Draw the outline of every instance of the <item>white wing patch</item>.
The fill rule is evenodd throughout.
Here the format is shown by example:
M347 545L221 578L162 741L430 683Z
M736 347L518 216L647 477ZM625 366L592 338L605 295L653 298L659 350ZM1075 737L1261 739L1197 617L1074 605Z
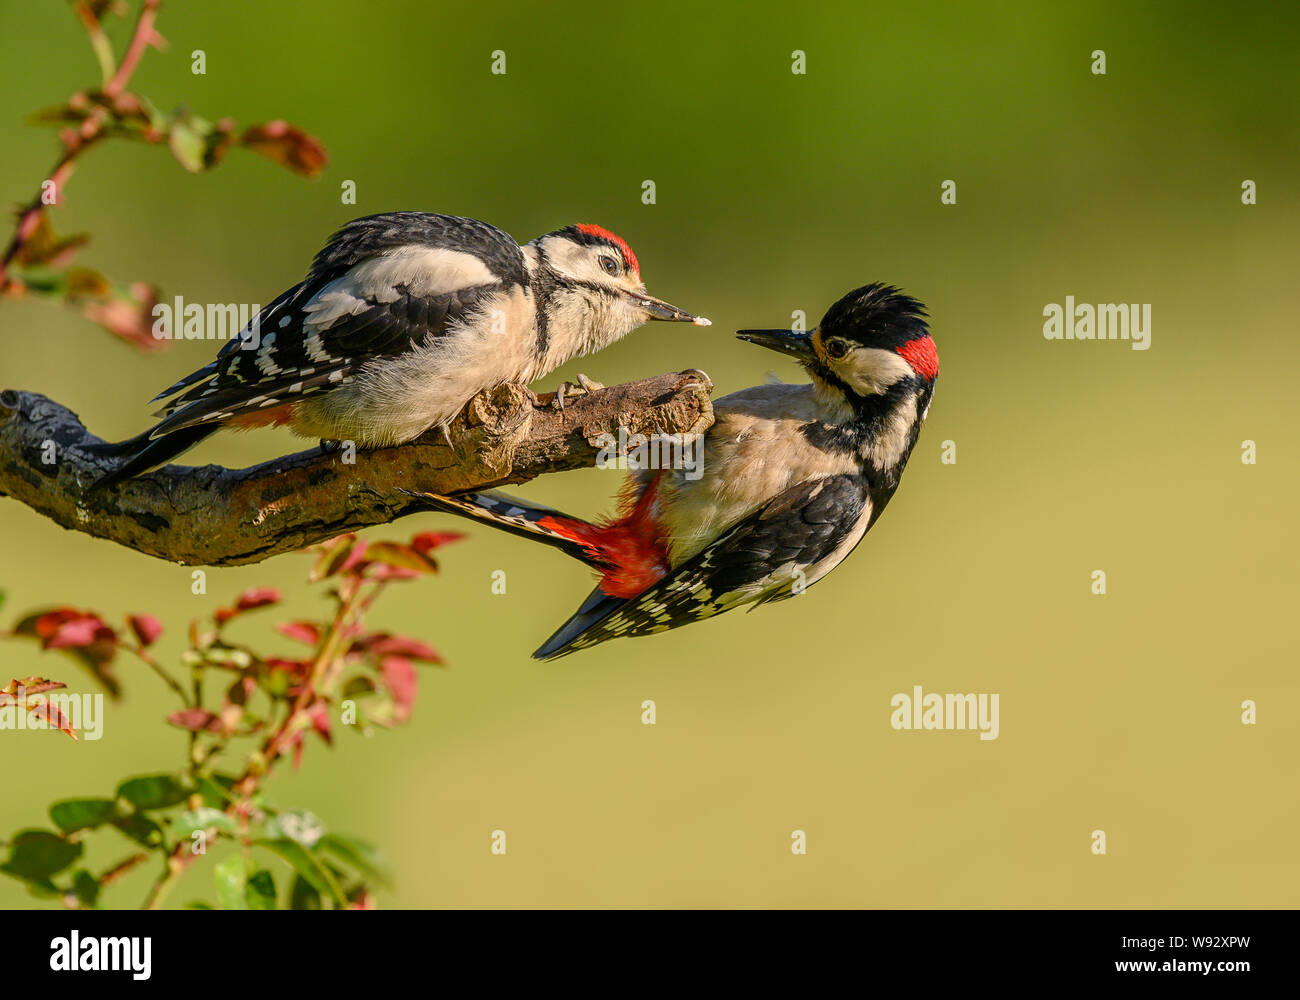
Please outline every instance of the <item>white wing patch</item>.
M497 279L483 261L468 252L411 245L363 261L338 278L324 286L304 307L312 324L324 329L346 316L354 315L375 303L394 302L399 296L398 288L403 285L411 296L430 298L470 288L497 283Z

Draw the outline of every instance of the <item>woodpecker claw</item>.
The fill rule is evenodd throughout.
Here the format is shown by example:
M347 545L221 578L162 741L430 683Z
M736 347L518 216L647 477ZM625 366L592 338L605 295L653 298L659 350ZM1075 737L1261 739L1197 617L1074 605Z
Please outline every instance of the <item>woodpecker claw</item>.
M602 384L593 380L584 374L580 373L576 375L577 384L567 381L562 382L555 392L552 407L559 412L564 411L566 397L584 395L589 395L606 387Z
M445 421L437 425L441 433L448 448L454 451L454 446L451 439L449 431L449 423Z

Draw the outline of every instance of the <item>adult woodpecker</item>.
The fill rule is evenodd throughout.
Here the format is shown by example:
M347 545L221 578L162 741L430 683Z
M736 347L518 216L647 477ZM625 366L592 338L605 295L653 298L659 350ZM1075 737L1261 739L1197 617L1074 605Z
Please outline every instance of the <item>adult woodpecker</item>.
M555 546L598 571L601 581L577 612L533 654L540 659L558 657L613 638L655 633L707 618L739 606L785 599L816 583L849 555L892 498L930 406L939 367L923 304L888 285L871 284L847 294L830 308L812 334L782 330L741 330L739 338L795 357L810 375L812 383L767 385L738 391L714 402L715 422L705 434L702 475L692 478L683 470L639 470L628 476L617 516L596 524L493 491L444 496L419 494L431 508L456 513Z
M226 343L216 360L165 389L154 401L172 397L157 415L164 419L141 435L103 450L123 460L99 485L120 481L169 461L220 428L287 425L300 436L351 441L364 448L398 445L450 420L479 392L509 381L527 385L571 359L605 347L651 319L709 325L709 321L647 294L635 253L623 239L595 224L572 225L519 246L506 232L478 220L419 212L394 212L355 219L339 230L316 256L307 277L263 308L239 337ZM562 409L567 384L556 395ZM581 375L583 392L594 385Z

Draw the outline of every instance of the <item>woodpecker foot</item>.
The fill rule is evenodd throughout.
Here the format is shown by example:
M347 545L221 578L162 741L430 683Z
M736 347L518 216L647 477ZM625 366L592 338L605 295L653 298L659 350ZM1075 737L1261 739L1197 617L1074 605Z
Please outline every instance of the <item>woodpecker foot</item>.
M449 429L449 422L443 422L437 425L440 431L448 448L454 451L454 446L451 439Z
M334 439L319 439L319 450L322 456L330 456L338 452L342 446L342 441Z
M584 374L580 373L576 376L578 385L565 380L556 390L552 406L557 411L563 412L566 396L587 395L603 389L604 385L591 379Z

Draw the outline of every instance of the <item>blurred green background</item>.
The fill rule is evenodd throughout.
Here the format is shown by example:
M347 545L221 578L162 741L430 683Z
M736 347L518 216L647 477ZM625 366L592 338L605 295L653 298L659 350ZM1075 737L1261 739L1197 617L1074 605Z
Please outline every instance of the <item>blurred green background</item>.
M274 799L379 844L399 875L383 906L1281 907L1300 904L1296 642L1297 338L1297 7L1200 3L972 4L511 4L171 2L158 22L171 50L148 55L134 82L156 104L251 123L281 116L320 136L333 161L314 183L237 150L212 174L190 177L163 150L118 142L93 151L72 180L55 226L95 234L80 262L197 302L266 302L299 278L328 233L351 216L421 208L490 219L522 240L573 221L599 221L635 246L650 290L714 320L711 330L654 324L580 366L606 384L693 366L709 372L720 394L797 370L730 337L732 329L816 319L841 294L872 279L895 282L928 303L943 365L935 404L898 497L852 558L804 599L538 665L527 655L588 593L588 573L557 553L479 528L443 555L443 576L393 589L372 620L436 644L451 668L426 670L411 725L313 752L269 786ZM302 556L209 573L207 597L190 596L190 571L69 532L11 501L0 502L4 621L53 602L160 616L169 628L159 648L174 659L187 623L255 584L286 588L289 614L250 616L239 634L259 637L275 618L323 612ZM155 391L211 359L217 345L191 342L145 357L57 305L0 304L0 384L50 394L111 439L142 429ZM123 776L175 767L185 736L160 724L169 695L147 672L122 661L128 692L97 743L0 731L0 835L48 823L44 808L59 797L104 794ZM4 2L0 46L0 198L26 201L54 160L53 138L20 119L97 79L91 51L65 4ZM1000 693L1001 738L891 730L889 698L918 684L928 691ZM1042 308L1069 295L1081 302L1151 302L1152 347L1044 340ZM619 473L594 470L547 477L520 492L587 515L607 508ZM241 466L302 446L284 433L265 432L212 440L191 459ZM68 660L3 643L3 677L46 674L85 684ZM371 533L387 538L464 525L427 514ZM211 865L195 865L171 901L211 896ZM109 905L139 905L152 869L109 891ZM110 832L89 856L94 868L127 853ZM0 878L0 906L32 905L18 882ZM1258 701L1258 726L1240 723L1242 700ZM658 725L640 725L642 700L656 700ZM1092 570L1106 570L1109 594L1090 593ZM496 828L509 835L506 857L488 851ZM1106 830L1108 855L1090 853L1092 830ZM794 829L807 831L808 855L790 854ZM943 180L957 181L957 205L940 205ZM1258 465L1242 465L1242 440L1257 441ZM1258 205L1241 204L1242 180L1258 184ZM1106 51L1107 75L1090 73L1092 50ZM357 205L340 204L340 184L356 181ZM806 51L807 75L791 74L792 50ZM206 51L207 75L190 74L194 49ZM496 49L507 53L507 75L489 73ZM644 179L656 182L657 205L641 204ZM943 441L956 442L957 464L940 464ZM507 595L490 591L496 569L507 571Z

